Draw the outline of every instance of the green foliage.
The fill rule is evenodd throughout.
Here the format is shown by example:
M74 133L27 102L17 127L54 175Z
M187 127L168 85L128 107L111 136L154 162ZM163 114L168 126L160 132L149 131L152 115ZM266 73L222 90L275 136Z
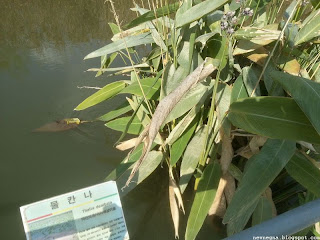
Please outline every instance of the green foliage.
M95 105L112 97L118 94L121 90L125 88L126 84L122 81L117 81L119 82L114 82L112 83L107 85L100 90L95 93L87 98L74 109L78 111L83 110Z
M216 193L216 189L218 188L219 180L221 176L221 172L219 164L215 162L208 165L200 179L198 188L190 211L190 215L188 219L186 235L185 240L191 240L195 239L198 233L199 232L208 212L215 197Z
M319 185L320 178L318 148L320 141L319 29L319 5L316 0L306 5L300 1L292 1L290 5L275 1L264 0L242 1L213 0L197 1L186 0L170 4L151 4L152 9L144 9L135 4L134 10L141 15L123 27L109 23L114 35L111 43L87 55L84 59L101 57L101 67L89 70L97 72L97 76L114 71L125 80L109 84L79 104L76 110L86 109L119 94L125 95L128 102L98 118L108 127L122 133L119 141L128 134L140 135L135 143L124 142L134 149L105 180L116 180L125 195L151 174L161 164L168 167L171 191L169 199L172 213L175 231L178 235L179 214L177 204L183 209L182 193L193 186L195 196L191 203L191 211L186 214L188 218L185 233L186 239L195 239L201 228L208 212L225 223L228 236L241 231L247 226L255 225L273 217L277 211L284 212L290 209L292 205L300 205L305 203L297 193L303 191L308 196L312 194L320 198ZM109 67L119 56L123 59L126 66ZM147 52L142 59L140 45L147 45Z

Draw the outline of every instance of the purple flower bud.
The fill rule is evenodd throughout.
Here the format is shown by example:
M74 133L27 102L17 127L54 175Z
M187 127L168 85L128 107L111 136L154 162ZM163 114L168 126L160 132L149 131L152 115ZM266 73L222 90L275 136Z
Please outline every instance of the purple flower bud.
M232 35L234 33L234 29L230 27L227 29L227 33L230 35Z
M226 13L227 17L231 18L235 15L235 11L230 11Z
M232 18L231 23L233 25L237 24L238 19L237 18L236 16Z
M246 8L242 11L242 15L247 16L252 16L253 14L253 10L249 8Z
M228 29L227 28L229 24L228 23L228 22L225 21L221 21L220 25L222 30Z

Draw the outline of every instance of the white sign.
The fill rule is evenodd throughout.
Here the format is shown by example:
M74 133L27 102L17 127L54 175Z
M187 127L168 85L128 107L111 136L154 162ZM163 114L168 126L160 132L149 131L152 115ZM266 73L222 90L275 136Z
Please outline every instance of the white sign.
M106 182L100 184L69 193L24 206L20 207L21 214L27 239L28 240L102 240L125 240L129 239L116 182Z

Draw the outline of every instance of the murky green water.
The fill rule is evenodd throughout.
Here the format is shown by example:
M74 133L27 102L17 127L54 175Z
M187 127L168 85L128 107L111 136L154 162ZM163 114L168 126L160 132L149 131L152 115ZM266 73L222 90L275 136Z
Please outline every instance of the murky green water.
M80 89L76 86L104 86L107 82L116 80L116 78L94 78L94 74L85 72L87 68L99 66L99 60L82 61L83 57L90 52L108 43L111 35L107 22L112 21L113 17L108 6L103 4L104 0L2 0L0 11L0 87L0 157L1 161L0 172L0 239L25 239L19 209L22 205L99 183L123 158L124 154L114 149L113 145L119 136L119 133L106 129L102 123L94 123L80 126L78 130L56 133L32 133L32 130L46 123L69 117L77 117L85 120L92 119L103 114L119 103L121 96L93 108L79 112L72 111L76 105L96 90ZM134 239L174 239L167 197L167 183L161 174L167 170L159 169L157 174L147 180L144 184L122 199L130 235ZM126 22L134 16L128 9L129 0L116 0L115 4L121 19ZM199 239L212 239L212 234L205 234L211 230L207 226ZM114 66L120 66L122 62L118 61Z

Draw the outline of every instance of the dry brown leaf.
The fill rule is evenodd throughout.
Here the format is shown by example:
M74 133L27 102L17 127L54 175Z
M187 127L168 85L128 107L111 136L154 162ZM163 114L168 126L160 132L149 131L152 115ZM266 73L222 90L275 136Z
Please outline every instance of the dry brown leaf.
M247 159L251 158L254 155L251 150L249 146L244 146L246 147L243 147L239 149L236 151L236 155L239 155Z
M170 177L169 180L169 199L171 214L174 225L175 233L175 237L176 239L179 238L179 211L177 202L175 196L174 190L171 184L170 183Z
M180 220L179 213L179 207L185 214L181 193L179 188L178 185L177 185L172 172L172 168L170 165L169 170L169 201L172 219L174 224L175 233L175 237L176 239L179 238L179 218Z
M178 200L178 204L181 211L185 214L185 211L183 202L182 198L181 191L173 175L172 168L172 166L170 166L169 169L169 179L170 177L169 181L171 182L169 182L172 186L173 187L176 198Z
M247 58L261 66L264 66L264 64L268 56L268 54L267 50L263 47L262 47L258 49L253 52L246 54L245 54Z
M255 136L254 136L249 143L249 147L250 149L253 154L257 154L260 150L260 146L261 148L265 143L267 140L267 138L262 136L257 136L259 135Z
M222 149L220 161L222 172L224 174L226 173L233 158L234 154L233 148L232 145L232 141L231 137L227 135L221 130L220 132L222 144Z
M116 146L117 149L121 151L124 151L132 148L135 147L136 143L139 138L137 137L135 138L133 138L126 141L122 142Z
M315 224L315 230L319 235L320 233L320 222L319 222Z
M269 187L265 190L264 194L268 200L269 200L272 205L272 213L273 217L277 216L277 211L276 207L272 198L272 191L270 187Z
M229 205L233 197L236 190L236 185L234 177L228 172L224 175L224 176L226 180L226 185L224 191L224 196L225 194L227 204Z
M219 183L214 200L212 204L208 213L209 218L214 218L212 217L217 216L221 217L224 215L226 208L224 194L224 190L227 183L225 176L225 175L221 177ZM224 197L224 201L223 203L223 199Z
M268 40L240 40L237 45L233 53L233 55L237 55L246 53L251 52L264 46L276 40L272 40L266 39Z
M190 74L181 82L179 86L168 95L160 101L153 115L151 122L147 131L144 131L145 137L144 146L143 151L139 160L135 164L127 181L125 186L128 186L133 177L139 168L141 164L146 158L151 149L152 144L160 129L165 120L174 107L190 89L194 86L199 82L208 77L216 68L212 63L207 64L208 58Z

